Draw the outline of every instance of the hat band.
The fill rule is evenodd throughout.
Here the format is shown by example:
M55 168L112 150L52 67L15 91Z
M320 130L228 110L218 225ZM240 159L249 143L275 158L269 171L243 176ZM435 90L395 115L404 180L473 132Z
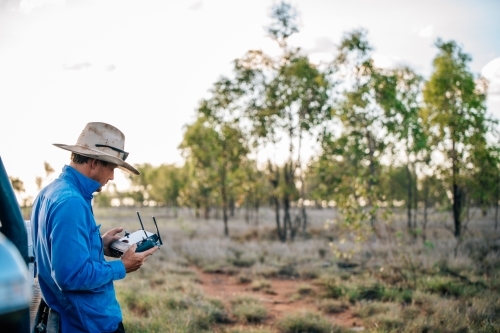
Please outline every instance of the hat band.
M123 154L121 158L124 162L126 160L129 154L129 153L123 150L112 146L100 144L95 144L96 147L104 147L109 148L115 151Z

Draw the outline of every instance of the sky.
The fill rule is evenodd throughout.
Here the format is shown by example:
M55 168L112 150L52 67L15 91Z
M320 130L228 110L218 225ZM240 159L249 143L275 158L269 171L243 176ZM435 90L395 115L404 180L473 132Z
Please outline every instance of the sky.
M52 145L53 143L74 144L86 123L96 121L111 123L126 135L125 150L131 152L127 162L159 164L183 162L179 147L186 125L193 122L199 101L209 96L209 89L220 76L232 74L232 61L252 49L260 49L274 56L279 50L266 35L265 28L270 22L269 14L274 0L187 0L181 1L147 0L136 1L126 0L38 0L28 1L0 0L0 156L9 175L23 180L28 195L36 195L35 177L45 177L43 163L48 162L59 174L62 167L69 162L69 153ZM473 58L469 69L477 75L481 74L490 80L487 106L490 113L500 119L500 0L296 0L290 2L300 14L299 33L290 38L289 45L300 47L315 62L331 59L343 35L353 29L364 28L374 49L374 61L381 67L407 65L426 78L432 73L432 60L438 51L434 45L437 38L456 41ZM118 170L115 174L115 183L122 189L128 184Z

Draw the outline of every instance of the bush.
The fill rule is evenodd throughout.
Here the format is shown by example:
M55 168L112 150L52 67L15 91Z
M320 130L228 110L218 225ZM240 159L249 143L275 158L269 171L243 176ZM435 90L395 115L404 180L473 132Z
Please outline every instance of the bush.
M344 289L339 286L338 286L334 280L330 279L331 280L327 280L324 284L324 297L327 298L339 299L344 293Z
M265 320L267 316L267 311L265 307L257 300L253 298L249 297L239 297L231 301L232 305L232 312L236 318L241 321L248 323L259 323Z
M324 299L326 300L321 300L318 305L318 309L327 314L331 314L340 313L346 311L349 307L350 306L343 301L328 299Z
M299 295L303 296L307 295L311 295L314 294L314 290L310 285L304 284L300 284L297 290L297 291Z
M388 306L383 303L377 302L370 302L362 301L356 305L356 309L354 310L353 315L360 318L367 318L376 315L385 313L389 311L389 306Z
M448 296L459 297L463 295L466 291L463 284L443 278L437 277L439 278L434 278L426 281L425 289L432 293L438 294L442 296Z
M334 332L334 328L326 319L315 313L307 312L299 314L291 314L280 320L277 324L279 331L283 333L327 333Z
M385 288L382 285L378 284L374 284L374 285L367 287L363 287L363 286L359 288L358 299L359 300L382 300L384 295Z
M254 291L264 291L271 290L271 284L269 281L265 280L256 280L252 282L251 286L251 290Z

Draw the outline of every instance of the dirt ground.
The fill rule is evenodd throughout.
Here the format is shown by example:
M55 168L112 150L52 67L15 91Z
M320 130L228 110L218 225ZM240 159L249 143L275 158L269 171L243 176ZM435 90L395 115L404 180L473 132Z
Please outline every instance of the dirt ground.
M268 316L263 326L273 328L278 320L288 314L305 311L319 313L313 297L298 297L298 290L301 285L310 285L314 292L317 291L317 287L302 280L294 279L282 280L284 279L271 279L265 280L271 283L271 287L266 291L261 290L257 291L252 290L250 283L242 283L238 282L236 277L225 274L213 273L206 273L197 269L198 278L205 294L211 297L217 298L221 300L230 308L230 301L236 297L241 296L250 296L262 301L268 312ZM353 331L358 331L363 330L359 318L353 317L352 310L348 309L341 313L328 315L324 314L321 315L330 320L332 324L353 329Z

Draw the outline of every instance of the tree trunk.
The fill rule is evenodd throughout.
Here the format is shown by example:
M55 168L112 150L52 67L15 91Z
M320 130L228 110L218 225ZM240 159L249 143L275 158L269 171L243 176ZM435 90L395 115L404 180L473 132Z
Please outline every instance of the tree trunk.
M372 229L375 229L376 215L374 208L374 204L373 199L374 195L373 191L375 175L374 154L375 147L374 146L375 144L370 131L367 129L367 137L369 152L369 156L370 166L369 164L370 176L368 182L368 204L370 208L370 222Z
M235 201L233 197L231 197L229 201L230 216L233 217L235 216Z
M250 201L248 200L246 200L245 205L245 212L244 217L246 225L247 224L249 224L250 216Z
M497 174L496 190L495 203L495 230L497 230L498 224L498 219L499 203L498 205L500 194L500 185L499 187L500 181L500 174Z
M307 224L307 216L304 202L305 200L305 184L303 174L303 170L301 162L301 158L302 136L302 131L300 131L299 141L298 156L297 162L299 168L300 176L301 188L300 195L302 200L301 211L301 217L299 217L299 225L301 221L302 223L302 234L304 238L305 236ZM300 228L300 225L297 227Z
M275 196L273 196L272 200L274 201L275 211L275 216L277 229L277 233L279 238L281 242L285 242L286 240L286 227L284 233L281 227L280 214L280 207L278 198Z
M407 228L409 233L411 234L413 229L412 224L412 202L413 204L412 195L412 185L413 185L411 172L409 166L410 165L406 165L407 177L408 177L407 196Z
M459 173L458 168L457 153L455 149L455 143L453 140L452 147L452 163L453 195L453 207L454 229L454 234L457 239L461 236L461 230L462 224L461 226L462 196L463 196L462 191L458 183L458 175Z
M226 166L224 163L223 168L223 169L221 173L221 192L222 204L222 208L224 227L224 233L225 237L229 237L228 224L228 200L226 190Z
M274 174L274 178L269 179L274 191L271 196L271 200L273 203L275 210L275 217L277 232L280 241L285 242L286 240L286 229L284 225L285 230L281 227L280 212L280 206L279 199L276 194L278 189L280 176L279 172L279 168L276 168L276 171L274 171L269 160L268 164L269 170L271 174Z
M258 201L256 201L255 204L255 225L258 226L259 224L259 210L260 206Z
M424 244L426 241L426 228L428 220L428 212L429 190L427 187L428 185L424 183L423 195L424 205L423 217L422 228L422 238Z
M200 211L201 207L198 201L195 205L195 216L196 218L200 218Z
M286 240L288 232L289 231L290 231L290 235L292 240L293 240L295 235L295 231L293 227L292 227L290 215L290 200L287 196L283 199L284 213L284 227L285 225L284 231L285 235L284 240Z

